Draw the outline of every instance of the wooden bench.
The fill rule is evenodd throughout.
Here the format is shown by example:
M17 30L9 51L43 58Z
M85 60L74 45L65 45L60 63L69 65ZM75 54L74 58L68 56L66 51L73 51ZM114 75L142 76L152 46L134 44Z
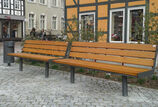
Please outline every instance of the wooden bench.
M22 53L10 53L7 55L17 57L21 58L20 59L20 63L19 70L22 71L23 69L23 59L28 59L41 61L45 62L45 77L48 77L49 75L49 64L50 60L52 62L51 60L61 58L65 58L66 56L67 47L68 43L67 42L53 41L49 41L33 40L26 40L24 43L24 47L22 49Z
M74 83L75 75L75 67L80 67L98 70L112 73L121 75L122 77L122 95L124 96L128 96L128 92L127 77L130 76L140 78L152 75L154 71L155 67L157 53L158 49L155 45L135 44L131 44L111 43L101 43L77 42L72 42L71 50L69 54L69 58L53 60L53 62L61 64L63 64L71 66L71 83Z

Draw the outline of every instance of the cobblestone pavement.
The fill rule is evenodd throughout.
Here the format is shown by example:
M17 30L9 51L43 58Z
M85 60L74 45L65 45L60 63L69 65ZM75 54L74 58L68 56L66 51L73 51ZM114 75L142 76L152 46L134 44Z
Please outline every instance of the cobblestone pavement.
M44 67L37 67L28 65L24 65L24 72L17 71L19 70L18 64L14 64L10 67L7 66L7 64L3 64L2 60L2 56L0 56L0 107L158 107L158 90L140 87L133 85L129 85L129 97L122 97L121 92L122 88L121 87L121 83L108 80L91 77L78 74L76 74L76 79L75 84L70 84L69 73L57 70L50 70L50 77L45 79L44 74Z

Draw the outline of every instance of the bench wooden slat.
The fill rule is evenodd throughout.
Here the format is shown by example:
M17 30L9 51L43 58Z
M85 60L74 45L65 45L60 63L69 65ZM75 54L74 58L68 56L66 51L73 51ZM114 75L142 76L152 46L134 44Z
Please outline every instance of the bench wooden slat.
M85 67L87 68L101 70L109 72L113 72L115 73L129 75L134 76L138 76L139 73L149 71L149 69L138 68L134 67L130 67L117 65L111 64L100 63L88 61L79 60L71 59L60 59L58 60L54 60L54 62L62 64L67 64L73 66Z
M29 59L31 59L35 60L48 62L50 58L51 59L57 59L58 57L49 56L43 55L32 54L24 53L10 53L7 55L18 57Z
M29 44L24 44L24 48L29 48L42 49L53 50L66 51L66 48L68 47L60 46L53 46L47 45L43 45Z
M72 52L76 52L91 53L103 54L112 55L124 56L133 57L148 58L154 58L155 56L155 52L151 52L141 51L128 50L124 50L112 49L103 49L95 48L97 49L93 48L89 48L77 47L72 47L71 50Z
M67 46L68 43L67 42L59 41L49 41L35 40L26 40L25 43L28 44L34 44L47 45L54 45L63 46Z
M71 52L70 55L71 57L75 57L89 59L93 59L97 60L108 61L122 63L130 64L134 64L138 65L136 64L140 65L152 67L154 63L155 62L151 59L144 59L140 58L126 57L115 56L109 55L102 55L87 53L83 53Z
M65 56L65 51L61 51L47 50L37 49L23 48L22 51L24 52L28 52L40 54L53 55L61 56Z
M155 51L156 50L156 46L155 45L143 44L131 44L117 43L112 43L98 42L93 43L87 42L73 42L72 44L73 46L82 47L93 47L98 48L96 47L102 48L117 49L123 49L132 50L136 50L151 51Z

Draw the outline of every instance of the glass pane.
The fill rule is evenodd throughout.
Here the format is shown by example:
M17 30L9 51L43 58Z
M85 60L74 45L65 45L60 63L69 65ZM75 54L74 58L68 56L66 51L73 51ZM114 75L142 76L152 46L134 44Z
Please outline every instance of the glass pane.
M89 14L91 15L82 15L81 18L81 36L82 40L94 40L94 14Z
M140 10L132 10L130 11L130 15L129 18L130 16L129 23L129 40L132 41L142 41L143 37L143 9L138 9Z
M111 27L111 40L114 41L122 41L123 33L123 11L119 11L117 12L112 12L112 17L111 22L112 20Z

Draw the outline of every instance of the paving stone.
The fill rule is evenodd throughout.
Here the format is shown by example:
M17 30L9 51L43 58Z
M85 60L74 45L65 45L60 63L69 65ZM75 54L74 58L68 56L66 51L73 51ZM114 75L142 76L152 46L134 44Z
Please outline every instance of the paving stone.
M3 64L2 49L0 43L0 101L0 107L142 107L158 107L158 90L146 88L141 87L133 85L129 85L129 97L123 97L121 91L122 93L122 84L118 82L88 76L76 74L76 79L75 84L71 84L69 79L70 75L69 72L66 72L58 70L50 70L50 77L45 79L44 72L44 67L39 67L28 65L24 65L24 69L23 72L19 72L19 65L15 63L8 67L7 64ZM16 51L19 51L20 46L19 45L16 47Z

